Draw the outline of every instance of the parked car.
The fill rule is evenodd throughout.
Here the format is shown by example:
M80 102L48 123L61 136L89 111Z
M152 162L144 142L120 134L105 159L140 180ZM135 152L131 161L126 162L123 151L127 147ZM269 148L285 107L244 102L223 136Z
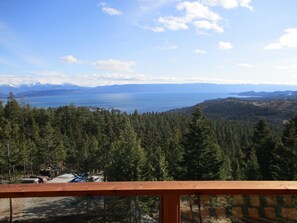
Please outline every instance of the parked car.
M22 178L20 182L22 184L39 184L40 183L40 179L38 178Z
M48 180L47 176L41 176L37 175L39 176L30 176L30 178L38 178L39 179L39 183L46 183Z
M71 182L87 182L87 181L86 177L82 176L76 176L75 178L70 181Z

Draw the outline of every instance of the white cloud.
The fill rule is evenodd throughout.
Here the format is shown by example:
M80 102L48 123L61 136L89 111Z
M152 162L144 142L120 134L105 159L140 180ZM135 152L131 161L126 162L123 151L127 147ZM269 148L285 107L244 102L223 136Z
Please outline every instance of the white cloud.
M37 72L33 72L29 74L23 75L8 75L0 74L0 83L3 84L17 85L38 83L43 84L67 84L65 83L72 84L82 86L95 86L106 85L121 84L144 83L150 83L153 79L153 78L143 74L132 73L128 73L124 74L122 73L90 74L68 75L55 71L46 70L42 70Z
M149 84L166 83L170 84L179 83L206 83L229 84L259 84L264 82L258 82L249 80L231 79L210 78L200 77L185 77L163 76L154 76L145 74L137 73L114 73L96 74L98 73L89 74L67 75L56 71L40 70L42 71L33 72L29 74L21 75L14 75L0 74L0 83L3 84L17 85L38 83L45 84L73 84L81 86L88 86L92 87L105 85L126 84ZM282 82L281 84L296 85L297 82ZM266 82L266 84L280 84L275 82ZM291 75L297 77L296 72Z
M202 0L202 3L210 6L222 6L223 8L230 9L237 8L238 6L239 5L237 0Z
M3 84L21 85L24 84L40 83L43 84L60 84L67 83L62 81L66 79L66 78L71 79L62 73L54 71L47 71L41 70L43 71L33 72L29 74L21 75L9 75L1 74L0 77L0 83Z
M135 66L135 62L133 61L126 61L110 59L108 60L99 60L94 62L93 65L95 65L96 69L100 70L109 71L124 71L122 72L132 71L132 67Z
M264 48L267 50L275 50L280 49L283 47L278 43L273 43L268 45Z
M206 51L204 50L198 49L197 48L194 52L198 54L206 54Z
M291 64L293 65L277 65L272 68L276 69L285 70L289 70L296 69L297 67L297 65L295 64Z
M184 30L189 28L185 19L186 18L178 17L174 17L170 16L172 17L159 17L157 20L157 22L160 26L156 26L162 29L161 27L162 26L167 29L174 31L177 30Z
M232 49L233 48L232 44L230 42L226 42L220 41L218 44L219 49L225 49L223 50Z
M108 7L103 7L101 8L103 12L109 15L113 16L117 15L121 15L123 13L121 11L114 8Z
M136 24L134 24L145 30L149 30L157 33L163 32L166 30L164 28L159 26L153 27L147 26L143 26Z
M153 27L150 29L154 32L164 32L165 31L163 27Z
M209 6L220 6L226 9L232 9L240 7L238 6L247 8L252 11L253 11L253 7L251 5L251 0L202 0L202 3Z
M250 68L254 66L253 65L245 63L238 63L237 66L246 68Z
M90 74L68 75L55 71L50 71L44 70L25 75L8 75L0 74L0 84L9 84L16 85L37 83L46 84L73 84L81 86L100 86L104 85L127 84L149 84L166 83L170 84L179 83L223 83L227 84L236 83L252 83L247 81L237 80L217 79L213 78L213 79L197 77L183 77L153 76L144 74L134 73L120 73Z
M178 4L177 7L178 10L181 11L185 10L186 14L185 13L185 18L190 21L194 20L195 19L206 19L212 21L217 21L221 19L221 17L216 13L212 11L206 6L198 2L199 1L193 2L185 1Z
M178 1L179 0L138 0L138 1L140 4L140 8L142 12L139 13L150 13L152 11L157 11L161 9L163 7L170 3Z
M251 0L207 0L185 1L181 1L175 0L179 3L176 6L177 11L183 13L181 16L172 16L174 15L166 16L162 16L155 20L156 26L148 29L157 32L162 32L166 30L174 30L172 31L180 30L184 30L189 29L190 25L194 25L198 29L211 30L220 33L222 33L224 30L223 26L218 23L223 19L219 14L209 8L209 7L220 6L226 9L232 9L240 7L248 8L249 10L253 11L253 7L251 5Z
M166 42L166 45L161 47L157 47L158 49L163 50L174 50L178 48L178 46L174 44L170 44L169 42Z
M288 66L287 66L278 65L273 67L274 69L287 70L291 68Z
M278 41L278 42L270 44L265 47L265 49L271 50L275 50L284 48L285 47L292 48L296 48L297 46L297 28L290 28L285 30L285 34L280 37Z
M74 64L80 63L80 61L72 55L67 55L69 56L63 56L59 58L61 62L72 63L76 63Z
M253 6L251 6L251 0L239 0L239 3L241 7L243 7L247 8L252 11L254 10Z
M210 10L208 7L197 1L193 2L186 1L182 2L179 2L176 6L177 11L183 12L183 16L170 16L160 17L155 20L156 26L153 28L148 28L151 30L157 32L162 32L166 30L176 31L179 30L184 30L188 29L190 25L194 25L197 29L212 30L218 32L223 32L223 28L219 26L218 22L222 19L218 14Z
M93 65L98 70L108 71L117 72L119 71L124 72L131 72L133 67L135 66L135 62L133 61L118 60L112 59L107 60L87 61L83 61L79 60L75 57L71 55L66 56L60 57L60 61L73 64L80 64ZM168 46L172 48L175 46Z
M208 30L212 30L216 32L220 33L224 32L224 29L218 25L218 24L214 22L210 22L206 20L201 20L203 21L196 21L195 20L194 25L198 31L202 29Z
M104 13L108 14L109 15L114 16L121 15L122 13L121 11L111 7L107 6L108 5L104 2L102 2L99 4L98 5Z

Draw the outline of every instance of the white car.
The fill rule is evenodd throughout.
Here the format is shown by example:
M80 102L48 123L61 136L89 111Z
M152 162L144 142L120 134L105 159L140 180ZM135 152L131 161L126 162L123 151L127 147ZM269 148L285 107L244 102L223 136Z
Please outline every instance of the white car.
M23 184L36 184L40 183L40 179L38 178L22 178L20 183Z

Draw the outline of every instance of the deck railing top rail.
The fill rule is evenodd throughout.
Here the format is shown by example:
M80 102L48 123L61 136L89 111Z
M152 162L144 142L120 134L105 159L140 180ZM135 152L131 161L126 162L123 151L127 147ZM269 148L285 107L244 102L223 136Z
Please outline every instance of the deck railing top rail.
M88 183L68 183L24 184L4 184L0 185L0 198L11 198L34 197L74 196L132 196L138 196L147 195L151 196L174 195L207 194L219 195L220 194L251 194L273 194L278 195L293 194L297 194L297 181L161 181L147 181L143 182L102 182L96 183L92 182Z

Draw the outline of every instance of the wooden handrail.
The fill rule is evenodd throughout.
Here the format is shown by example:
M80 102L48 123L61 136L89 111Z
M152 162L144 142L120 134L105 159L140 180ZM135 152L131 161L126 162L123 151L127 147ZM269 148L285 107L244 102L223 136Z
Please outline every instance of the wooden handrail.
M183 195L204 194L213 195L229 195L233 194L252 195L260 194L261 195L286 195L290 194L295 195L297 194L297 182L293 181L166 181L156 182L115 182L69 183L25 184L6 184L0 185L0 198L13 198L36 197L48 197L71 196L141 196L145 195L152 196L161 196L161 222L166 223L180 223L180 196Z
M101 196L105 195L110 196L138 196L147 195L151 196L172 195L210 194L243 194L247 195L252 194L285 194L297 194L297 181L217 181L154 181L148 181L144 182L105 182L93 183L63 183L41 184L4 184L0 185L0 198L42 197L65 196L90 196L94 195Z

